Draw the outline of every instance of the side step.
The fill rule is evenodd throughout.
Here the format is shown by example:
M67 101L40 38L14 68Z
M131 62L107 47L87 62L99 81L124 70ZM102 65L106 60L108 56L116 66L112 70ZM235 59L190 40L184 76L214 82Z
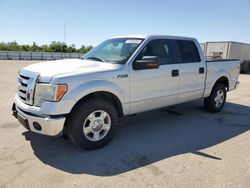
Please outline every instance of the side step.
M163 108L163 110L168 112L169 113L176 115L183 115L183 113L177 108L173 106L168 106L170 107Z

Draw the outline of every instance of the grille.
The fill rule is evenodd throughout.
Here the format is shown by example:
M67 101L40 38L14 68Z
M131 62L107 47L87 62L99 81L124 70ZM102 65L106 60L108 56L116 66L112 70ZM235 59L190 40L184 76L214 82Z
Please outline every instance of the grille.
M33 100L34 90L37 76L36 78L34 77L24 75L20 73L19 72L18 81L18 95L22 102L23 102L29 105L33 105Z

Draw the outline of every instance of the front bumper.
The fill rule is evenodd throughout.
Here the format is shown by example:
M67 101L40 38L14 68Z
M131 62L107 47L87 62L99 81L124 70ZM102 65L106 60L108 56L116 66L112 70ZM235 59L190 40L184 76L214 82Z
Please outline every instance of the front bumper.
M237 89L239 86L240 82L238 80L235 85L234 89Z
M26 112L22 110L14 103L12 109L13 114L19 121L24 127L33 132L45 135L54 136L60 136L63 134L63 130L66 117L64 116L40 116Z

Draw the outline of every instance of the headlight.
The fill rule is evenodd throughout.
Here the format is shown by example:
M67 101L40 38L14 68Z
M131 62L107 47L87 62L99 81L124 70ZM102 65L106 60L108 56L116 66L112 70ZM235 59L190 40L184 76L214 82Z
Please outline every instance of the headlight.
M35 106L41 106L42 103L46 101L59 101L63 96L66 93L67 89L67 85L65 84L60 84L56 85L50 84L38 83L37 85L36 83L35 93L34 102Z

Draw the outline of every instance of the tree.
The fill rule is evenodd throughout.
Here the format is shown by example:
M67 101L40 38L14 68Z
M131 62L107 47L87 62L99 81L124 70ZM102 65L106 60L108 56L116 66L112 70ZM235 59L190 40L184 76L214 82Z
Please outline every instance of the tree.
M85 53L85 45L82 45L78 51L80 53Z
M32 47L28 45L21 45L20 47L20 51L32 51Z
M90 45L86 47L85 52L86 53L92 49L93 49L93 46L90 46Z
M34 41L33 44L31 48L31 50L35 52L38 51L39 51L39 47Z
M7 43L1 42L0 45L0 50L5 51L20 51L39 52L54 52L73 53L85 53L92 49L94 47L90 46L85 47L85 45L83 45L78 49L76 48L74 44L72 44L68 46L63 42L55 41L51 42L51 44L47 45L47 44L39 46L38 46L34 41L32 45L28 45L26 44L20 45L15 41L11 42L9 42Z
M39 47L39 51L42 52L49 52L49 48L48 45L43 45Z
M74 44L72 44L68 47L67 52L70 53L75 53L76 52L76 48Z
M8 51L8 45L7 47L6 43L2 42L0 44L0 50L4 51Z
M8 45L9 51L20 51L21 49L20 45L17 45L19 44L15 41L11 42L10 42L6 45Z

